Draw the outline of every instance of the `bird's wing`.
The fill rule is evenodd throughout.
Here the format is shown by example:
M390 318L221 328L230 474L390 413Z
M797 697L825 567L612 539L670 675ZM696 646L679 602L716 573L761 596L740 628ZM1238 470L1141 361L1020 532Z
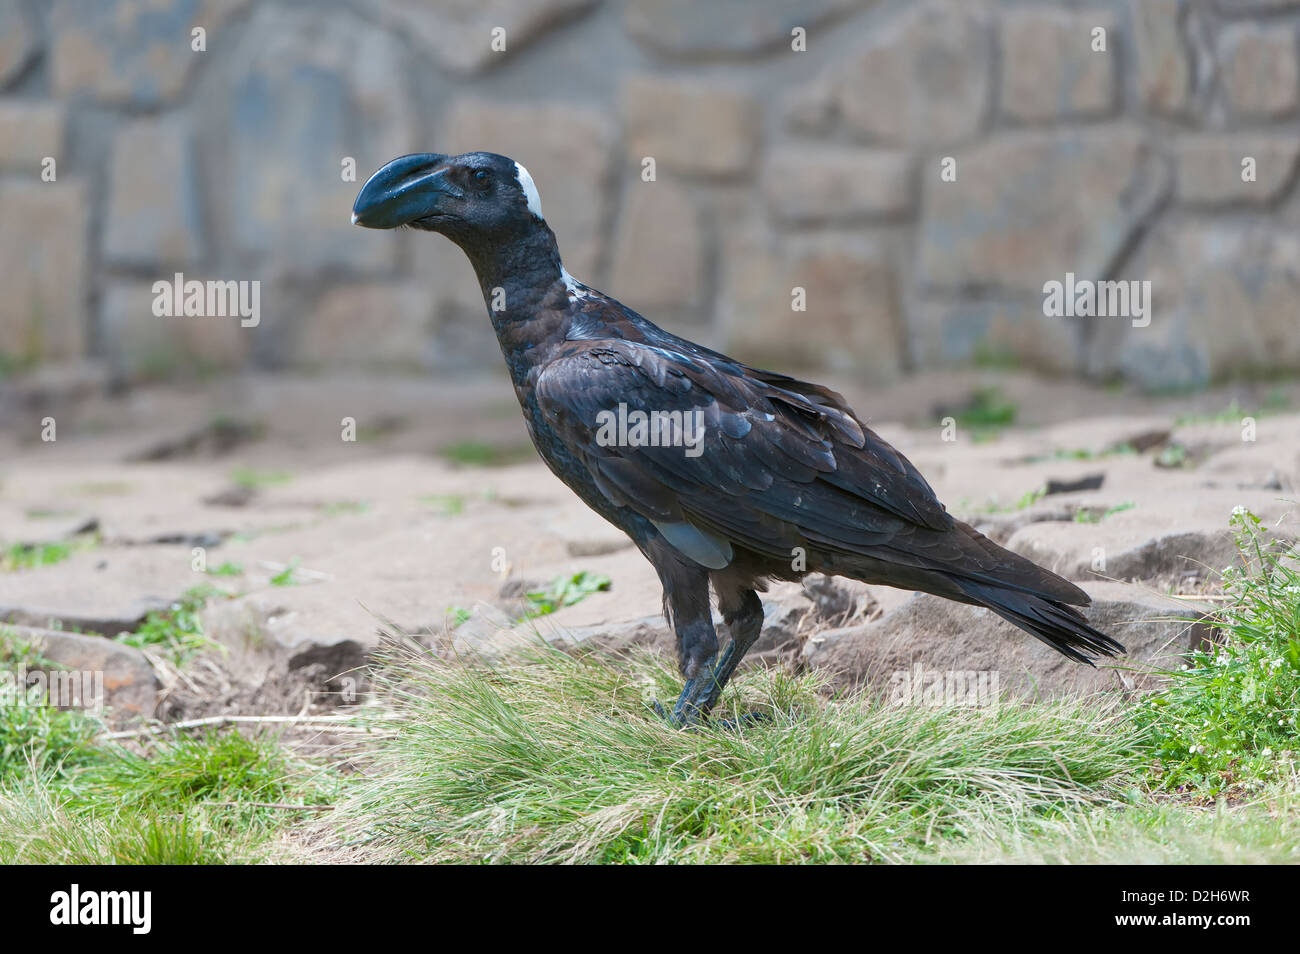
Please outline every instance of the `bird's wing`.
M907 528L945 531L955 524L923 478L906 459L857 420L838 395L817 386L656 344L623 340L574 341L563 354L547 364L536 382L536 398L543 414L564 444L588 466L601 490L613 503L629 507L656 524L672 544L707 566L726 565L730 541L771 556L788 557L792 547L807 544L856 553L886 544ZM685 426L684 438L693 438L695 424L703 426L697 447L651 446L618 436L619 406L624 405L624 418L637 411ZM642 436L649 441L653 425Z

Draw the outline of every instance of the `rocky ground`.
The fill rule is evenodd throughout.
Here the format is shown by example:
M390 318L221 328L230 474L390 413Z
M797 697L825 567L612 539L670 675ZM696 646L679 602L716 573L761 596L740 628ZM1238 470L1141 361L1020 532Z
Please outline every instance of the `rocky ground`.
M638 645L671 649L655 574L627 539L592 514L534 458L505 381L328 380L245 377L185 390L145 390L104 398L91 368L3 384L0 401L0 614L8 640L36 644L41 655L69 668L103 670L114 720L319 711L364 698L366 660L386 636L404 633L440 654L472 651L492 656L534 639L619 651ZM768 623L757 660L826 670L833 687L882 682L918 664L931 671L997 671L1004 689L1056 693L1135 684L1209 631L1187 623L1216 598L1217 572L1237 559L1228 521L1234 507L1247 507L1284 532L1295 527L1295 495L1300 483L1300 420L1292 388L1274 386L1143 403L1116 393L999 374L993 399L987 372L910 380L886 393L844 388L878 431L915 461L950 509L997 540L1079 582L1093 597L1090 619L1129 647L1128 668L1086 669L1066 661L987 612L904 591L819 579L776 587L766 597ZM200 617L202 635L216 644L186 659L148 642L137 649L118 640L206 584ZM518 622L533 605L524 595L582 571L609 577L609 586L555 612ZM56 421L56 441L39 439L46 417ZM343 440L347 419L355 419L357 441Z

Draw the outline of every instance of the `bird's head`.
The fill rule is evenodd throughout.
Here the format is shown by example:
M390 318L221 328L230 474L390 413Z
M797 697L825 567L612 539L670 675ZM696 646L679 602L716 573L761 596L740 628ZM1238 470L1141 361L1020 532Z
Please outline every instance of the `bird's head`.
M394 159L375 172L360 190L353 207L352 223L367 228L390 229L404 226L441 233L462 245L483 241L499 242L534 229L543 222L539 195L530 173L520 164L504 156L485 152L473 152L455 156L436 154L413 154Z

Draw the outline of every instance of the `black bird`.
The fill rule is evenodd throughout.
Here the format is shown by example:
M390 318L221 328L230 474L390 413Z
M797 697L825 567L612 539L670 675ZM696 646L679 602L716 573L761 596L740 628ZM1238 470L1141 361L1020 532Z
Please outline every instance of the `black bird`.
M1076 609L1090 600L1076 585L997 545L948 513L911 462L864 425L840 395L824 387L752 367L662 330L630 309L567 274L532 178L522 165L498 154L474 152L461 155L415 154L393 160L368 179L355 200L352 223L374 229L411 228L440 233L461 247L473 264L534 445L549 468L595 511L629 535L656 570L663 585L665 614L675 630L680 671L687 682L672 715L679 726L705 719L742 657L759 637L764 612L758 596L770 580L796 580L810 572L833 574L984 606L1075 661L1124 652L1122 645L1092 627ZM710 583L732 640L721 657L710 610Z

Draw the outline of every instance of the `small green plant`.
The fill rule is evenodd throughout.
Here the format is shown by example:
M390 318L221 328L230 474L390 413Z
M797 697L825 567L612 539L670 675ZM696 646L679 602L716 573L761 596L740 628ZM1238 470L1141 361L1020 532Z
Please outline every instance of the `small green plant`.
M526 593L525 598L529 605L524 615L525 619L547 615L567 606L575 604L593 593L608 590L611 584L610 577L586 571L580 571L570 576L560 576L544 589Z
M291 473L283 471L263 471L245 467L237 467L230 472L230 479L235 485L249 489L258 489L269 486L282 485L290 482L293 478Z
M453 629L461 625L470 619L472 615L471 611L459 606L451 607L447 610L448 624Z
M500 467L519 463L533 458L533 448L528 443L492 444L475 440L464 440L445 445L439 450L439 454L447 460L463 466L480 467Z
M1110 507L1103 511L1099 511L1092 508L1081 508L1073 515L1076 523L1099 523L1112 515L1132 509L1137 505L1133 502L1127 501Z
M976 391L968 402L953 414L958 427L972 431L972 440L981 442L995 438L1006 428L1014 424L1018 414L1016 403L1004 398L999 388L981 388Z
M189 590L166 610L151 612L136 631L116 637L117 641L135 648L165 651L176 665L183 665L197 653L214 645L204 634L200 615L208 600L216 596L226 596L224 592L208 583Z
M1134 456L1138 453L1132 444L1126 442L1098 450L1087 448L1058 448L1048 454L1030 456L1025 459L1025 463L1038 463L1052 461L1072 460L1081 461L1101 460L1119 456Z
M321 511L322 516L327 517L362 514L370 510L370 503L366 501L340 501L322 506Z
M1165 469L1189 469L1195 466L1195 461L1186 446L1177 442L1171 442L1163 447L1154 459L1155 466Z
M1241 556L1241 566L1224 569L1223 582L1229 600L1210 620L1222 636L1220 644L1188 654L1185 669L1169 673L1169 687L1146 700L1139 712L1139 720L1149 731L1158 765L1153 778L1161 789L1214 794L1257 790L1272 780L1295 778L1300 750L1300 555L1290 545L1273 538L1256 515L1239 506L1231 517Z
M98 535L90 533L79 535L68 540L35 544L16 543L0 549L0 572L11 572L38 568L56 564L68 559L75 553L92 548L98 544Z
M448 494L444 495L426 495L419 498L420 502L427 505L443 516L454 516L459 515L463 512L465 503L464 498L457 494Z
M295 577L294 575L300 563L299 559L295 557L291 559L284 569L274 575L270 579L271 585L282 587L297 585L299 581Z
M208 568L207 573L214 576L226 577L238 576L244 574L244 568L242 564L227 561L214 568Z

